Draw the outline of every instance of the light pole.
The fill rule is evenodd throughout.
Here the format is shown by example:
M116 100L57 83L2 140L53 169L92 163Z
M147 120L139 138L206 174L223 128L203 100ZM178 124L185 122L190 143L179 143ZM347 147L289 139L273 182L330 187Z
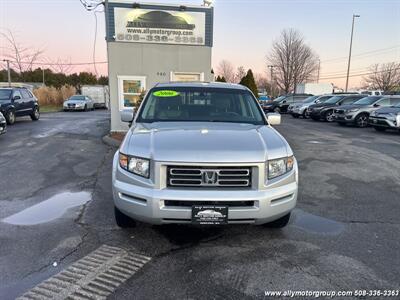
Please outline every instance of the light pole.
M357 15L353 14L352 23L351 37L350 44L349 54L348 63L347 75L346 80L346 85L345 89L346 93L348 90L348 86L349 76L350 68L351 58L352 48L353 36L354 28L355 18L359 18L360 16L361 15Z
M7 59L3 59L3 61L5 61L7 65L7 70L8 82L8 86L11 87L11 78L10 67L10 63L9 65L10 61Z
M269 65L266 67L270 68L270 74L271 80L270 84L271 88L271 97L273 97L273 69L276 67L273 65Z

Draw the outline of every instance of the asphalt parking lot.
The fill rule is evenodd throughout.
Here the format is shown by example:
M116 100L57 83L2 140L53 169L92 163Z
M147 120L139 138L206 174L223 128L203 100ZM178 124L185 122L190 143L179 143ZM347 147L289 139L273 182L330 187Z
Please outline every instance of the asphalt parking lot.
M0 138L0 267L0 299L13 299L102 246L106 245L149 257L150 261L121 283L108 297L112 299L153 299L210 298L214 299L263 298L265 291L296 290L349 290L400 289L400 218L400 134L396 132L379 133L370 128L340 127L334 124L298 119L283 115L283 124L276 127L291 145L299 162L300 174L300 190L298 204L288 228L277 230L245 225L199 228L187 226L152 226L139 223L137 227L123 230L115 226L111 190L111 172L112 156L116 149L103 144L101 138L109 129L109 114L105 111L43 114L39 123L22 118Z

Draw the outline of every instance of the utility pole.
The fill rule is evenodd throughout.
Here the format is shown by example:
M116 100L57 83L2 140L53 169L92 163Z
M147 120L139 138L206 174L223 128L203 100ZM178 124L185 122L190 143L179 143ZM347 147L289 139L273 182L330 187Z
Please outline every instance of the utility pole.
M43 67L42 72L42 78L43 86L45 86L45 71Z
M269 65L267 66L270 70L270 75L271 81L270 79L271 91L271 98L273 95L273 90L274 92L273 85L274 87L273 82L273 75L275 66L273 65Z
M321 60L319 58L318 61L318 70L317 79L317 83L319 83L320 73L321 64Z
M348 90L348 86L349 76L351 60L352 47L353 37L354 28L355 18L359 18L360 16L361 15L357 15L353 14L352 23L351 38L350 43L349 56L348 61L348 65L346 81L345 91L347 92Z
M3 62L4 60L7 64L7 68L8 80L8 86L11 87L11 80L10 65L10 61L6 59L3 59Z

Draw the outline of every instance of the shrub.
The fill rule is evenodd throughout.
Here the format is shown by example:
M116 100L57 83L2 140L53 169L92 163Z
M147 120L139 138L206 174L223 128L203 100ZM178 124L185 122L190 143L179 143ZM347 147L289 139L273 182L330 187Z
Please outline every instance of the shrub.
M76 89L73 87L69 85L65 85L58 89L54 87L48 87L44 86L33 90L34 95L35 95L38 100L40 105L62 105L63 102L68 98L76 93Z

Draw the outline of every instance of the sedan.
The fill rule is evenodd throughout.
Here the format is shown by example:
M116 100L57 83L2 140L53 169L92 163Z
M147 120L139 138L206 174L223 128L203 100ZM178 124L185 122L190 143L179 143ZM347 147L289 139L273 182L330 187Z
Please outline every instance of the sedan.
M82 95L75 95L73 96L72 96L64 102L63 107L64 111L80 110L81 111L94 110L94 102L90 97Z

